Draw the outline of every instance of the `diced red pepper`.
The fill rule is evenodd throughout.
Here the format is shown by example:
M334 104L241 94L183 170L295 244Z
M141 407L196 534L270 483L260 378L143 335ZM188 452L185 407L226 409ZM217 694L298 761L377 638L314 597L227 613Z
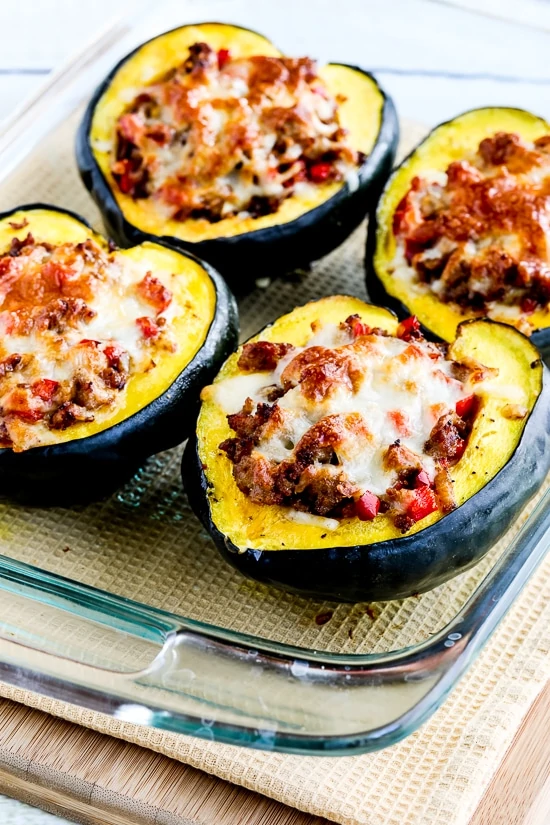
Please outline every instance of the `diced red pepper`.
M137 286L138 295L156 309L157 315L164 311L170 304L172 300L172 294L157 277L153 276L151 272L147 272L145 276Z
M45 402L50 403L55 393L59 387L59 382L49 379L42 379L32 383L31 389L32 395L39 398Z
M392 229L395 236L405 234L412 226L415 216L415 212L411 197L412 192L416 191L421 187L422 180L416 175L411 182L411 187L398 204L394 213L392 221Z
M472 395L465 398L461 399L457 402L455 407L457 415L462 418L466 417L470 414L473 409L475 400L475 395Z
M534 299L528 297L524 297L521 302L521 311L527 314L532 314L536 309L539 303Z
M132 194L134 186L133 180L129 174L125 174L119 179L118 184L120 189L123 194Z
M103 351L108 361L110 367L115 367L119 364L121 356L125 353L122 347L117 344L113 345L108 345L104 347Z
M405 341L409 341L413 338L418 337L416 333L420 332L420 324L416 316L410 316L399 324L396 333L397 337Z
M127 194L131 194L133 190L134 184L131 173L131 162L127 159L123 159L117 162L117 170L115 175L118 181L118 185L122 193Z
M155 322L151 318L144 316L136 319L136 323L140 329L143 336L147 339L152 339L158 337L160 332L159 328Z
M417 489L423 487L430 487L432 483L426 471L422 469L418 474L415 480L415 486Z
M398 236L408 228L406 219L411 210L409 198L410 192L408 192L401 200L395 210L392 221L392 228L394 236Z
M327 181L331 175L332 171L332 164L330 163L321 161L310 166L309 169L309 179L315 183L322 183Z
M380 506L380 499L374 494L367 490L356 502L355 505L356 514L360 520L367 521L373 520L379 512Z
M217 53L218 64L218 68L221 70L231 58L230 55L230 51L227 49L220 49Z
M370 327L359 319L358 318L354 318L351 324L351 328L352 334L356 337L358 337L370 334L372 328Z
M92 346L96 347L98 346L100 342L96 340L92 339L82 339L79 343L80 346Z
M30 409L21 409L10 411L10 414L29 422L35 422L39 420L45 416L43 410L37 409Z
M407 515L416 522L426 517L437 509L437 503L434 491L428 486L422 486L415 490L414 497L407 510Z

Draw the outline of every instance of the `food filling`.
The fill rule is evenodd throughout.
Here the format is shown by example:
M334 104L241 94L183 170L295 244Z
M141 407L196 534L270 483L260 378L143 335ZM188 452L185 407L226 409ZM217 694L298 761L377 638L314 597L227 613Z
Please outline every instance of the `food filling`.
M400 323L395 336L368 326L355 314L339 325L313 323L312 337L304 347L259 340L244 345L238 361L239 374L216 383L205 392L227 413L227 421L235 434L219 445L233 465L233 474L238 488L256 504L287 506L289 518L300 521L313 517L375 519L379 513L387 513L402 532L437 509L446 514L456 507L450 469L463 455L479 406L477 394L479 383L494 378L498 372L473 361L459 363L449 358L447 345L425 341L414 316Z
M498 133L481 141L476 152L463 160L451 163L445 173L432 171L412 180L411 187L394 212L393 230L397 240L397 252L393 265L394 275L430 289L441 301L451 302L464 310L514 323L527 333L530 328L528 316L550 302L550 134L528 144L515 134Z
M244 217L257 217L276 212L281 202L288 197L329 182L348 180L350 185L357 185L357 167L365 158L350 147L339 121L338 106L345 98L332 96L318 74L315 62L310 59L258 56L235 58L227 48L215 51L207 43L195 43L181 64L153 83L142 88L129 107L117 120L115 155L110 168L121 192L135 199L152 198L166 217L181 221L191 218L203 218L213 222L242 213Z
M124 402L124 390L132 375L155 369L155 354L163 350L176 351L176 342L171 329L172 294L169 287L170 276L165 273L160 277L118 253L104 249L91 239L78 243L53 244L33 238L23 223L11 226L21 232L0 255L0 446L20 451L56 441L56 433L82 422L90 422Z

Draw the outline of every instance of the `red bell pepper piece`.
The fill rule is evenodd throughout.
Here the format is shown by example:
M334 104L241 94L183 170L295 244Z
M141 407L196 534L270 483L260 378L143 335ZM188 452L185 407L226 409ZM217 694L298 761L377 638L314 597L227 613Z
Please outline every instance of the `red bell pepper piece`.
M120 189L123 194L131 194L134 186L134 184L131 173L131 162L127 159L123 159L118 162L121 171L116 176L118 180L118 184Z
M39 398L43 401L49 403L52 399L59 386L59 382L48 379L41 379L33 383L31 387L31 391L34 396Z
M416 316L411 316L399 324L396 333L397 337L405 341L410 341L412 338L419 337L415 334L420 331L420 324Z
M153 276L151 272L147 272L142 281L137 284L137 291L141 298L154 307L157 314L162 313L170 304L172 300L172 294L157 277Z
M144 316L136 319L136 323L140 329L143 335L146 339L150 339L158 337L160 331L158 326L153 320L146 316Z
M309 179L315 183L322 183L327 181L330 176L332 171L332 167L331 163L321 161L310 166L309 171Z
M110 367L116 368L120 365L120 361L121 357L125 354L125 350L117 344L112 345L108 345L104 347L103 352L106 357Z
M367 521L373 520L379 512L380 506L380 499L374 494L367 490L355 503L356 514L360 520Z
M434 491L428 486L420 486L415 492L414 498L408 508L407 515L416 522L424 518L437 509L437 504Z
M370 334L371 330L369 326L358 319L353 319L351 326L352 334L356 337L358 337Z
M44 417L44 411L37 409L20 409L12 412L11 414L25 421L32 422L40 421L39 420Z
M396 237L407 229L406 217L410 210L409 205L409 193L407 193L401 200L395 210L392 221L392 227L393 233Z
M463 418L467 417L469 415L473 408L475 400L475 395L472 395L465 398L461 399L457 402L455 407L457 415Z
M231 58L230 55L230 51L227 49L220 49L217 53L218 64L218 68L221 70Z

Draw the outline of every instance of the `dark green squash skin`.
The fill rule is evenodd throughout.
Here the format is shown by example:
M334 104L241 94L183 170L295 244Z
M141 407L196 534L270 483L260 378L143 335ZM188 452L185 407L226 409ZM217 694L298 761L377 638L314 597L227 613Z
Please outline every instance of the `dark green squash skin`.
M374 147L359 170L359 187L351 193L346 183L332 198L292 221L231 237L223 237L197 242L189 242L170 236L161 236L161 240L185 251L190 251L210 263L227 278L235 290L242 290L253 285L256 279L262 277L274 277L308 265L327 254L343 242L359 224L376 203L381 190L393 166L399 135L398 119L393 101L380 87L372 75L358 67L349 66L361 73L377 86L383 97L380 129ZM127 221L94 157L89 137L95 107L121 66L139 50L140 46L120 61L95 92L87 108L77 134L76 143L76 158L82 180L100 209L109 234L122 246L131 246L141 242L146 234Z
M430 590L476 564L506 532L523 508L539 489L550 469L550 371L543 364L543 385L515 451L507 463L486 486L455 510L427 528L409 536L362 546L315 548L304 550L282 550L272 551L248 550L241 552L214 524L210 512L208 483L198 454L196 435L189 440L182 464L183 481L191 507L204 525L224 559L246 576L301 595L340 602L381 601L403 598Z
M9 449L0 449L0 494L24 502L43 504L68 504L104 498L115 490L134 473L147 457L179 444L186 438L193 427L197 415L201 388L214 377L225 360L235 349L238 339L238 313L235 300L221 276L210 266L187 252L184 254L204 267L212 281L216 292L215 314L203 345L191 361L164 392L139 411L111 427L88 437L17 453ZM42 209L69 215L91 229L87 221L74 212L46 204L36 203L22 206L0 214L1 221L15 212ZM168 244L151 237L141 239L172 248Z
M391 188L393 179L399 170L431 136L435 131L448 123L452 123L454 119L439 124L431 130L423 140L415 146L388 179L379 197L378 203L374 204L369 213L365 261L367 294L373 303L390 308L402 319L411 315L411 310L402 302L388 293L374 266L374 257L377 245L378 227L378 207L387 191ZM530 340L539 350L544 360L550 364L550 327L536 329L531 335ZM436 341L443 340L422 324L421 326L423 331L426 336ZM516 109L521 112L525 110Z

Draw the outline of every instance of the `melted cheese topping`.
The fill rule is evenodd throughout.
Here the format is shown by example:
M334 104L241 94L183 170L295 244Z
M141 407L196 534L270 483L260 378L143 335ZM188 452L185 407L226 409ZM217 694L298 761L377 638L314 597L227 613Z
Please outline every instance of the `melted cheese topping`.
M18 451L57 442L59 431L83 421L91 421L124 406L126 385L131 377L154 370L161 353L178 351L172 321L181 310L171 299L175 276L169 270L155 269L154 276L145 262L117 252L108 253L90 238L79 244L69 243L55 245L37 240L23 230L11 243L10 251L0 257L0 444Z
M514 134L498 133L480 143L477 151L451 164L446 172L427 170L413 180L411 188L399 205L394 216L396 252L390 268L394 276L417 294L429 292L463 310L514 325L528 334L532 328L528 317L539 308L550 303L550 135L533 142L523 142Z
M152 197L165 218L185 219L203 217L213 221L236 215L256 217L276 211L280 202L295 193L305 195L318 184L346 180L352 190L357 188L359 155L349 146L338 119L338 104L318 75L314 62L306 58L298 59L260 56L232 59L227 49L216 52L205 43L198 43L190 47L188 59L165 77L140 89L128 110L118 119L116 144L111 169L121 191L136 198Z
M435 460L425 452L424 446L440 416L449 411L455 411L456 402L472 393L470 388L452 376L452 365L427 342L408 343L395 337L369 336L354 343L350 336L335 325L327 324L322 326L304 347L295 348L279 361L274 371L238 375L218 382L207 390L208 396L228 415L239 412L248 397L255 403L265 402L271 387L280 384L282 372L302 353L315 346L330 347L334 353L352 353L359 375L353 388L335 378L331 390L322 398L313 398L302 382L290 389L276 402L282 413L282 424L274 430L270 426L269 437L261 440L255 449L262 457L278 463L290 458L300 439L315 425L327 416L357 414L360 418L336 447L338 462L348 479L362 491L367 490L377 495L383 495L397 478L396 471L385 467L384 456L389 446L397 440L420 457L425 470L433 478Z

